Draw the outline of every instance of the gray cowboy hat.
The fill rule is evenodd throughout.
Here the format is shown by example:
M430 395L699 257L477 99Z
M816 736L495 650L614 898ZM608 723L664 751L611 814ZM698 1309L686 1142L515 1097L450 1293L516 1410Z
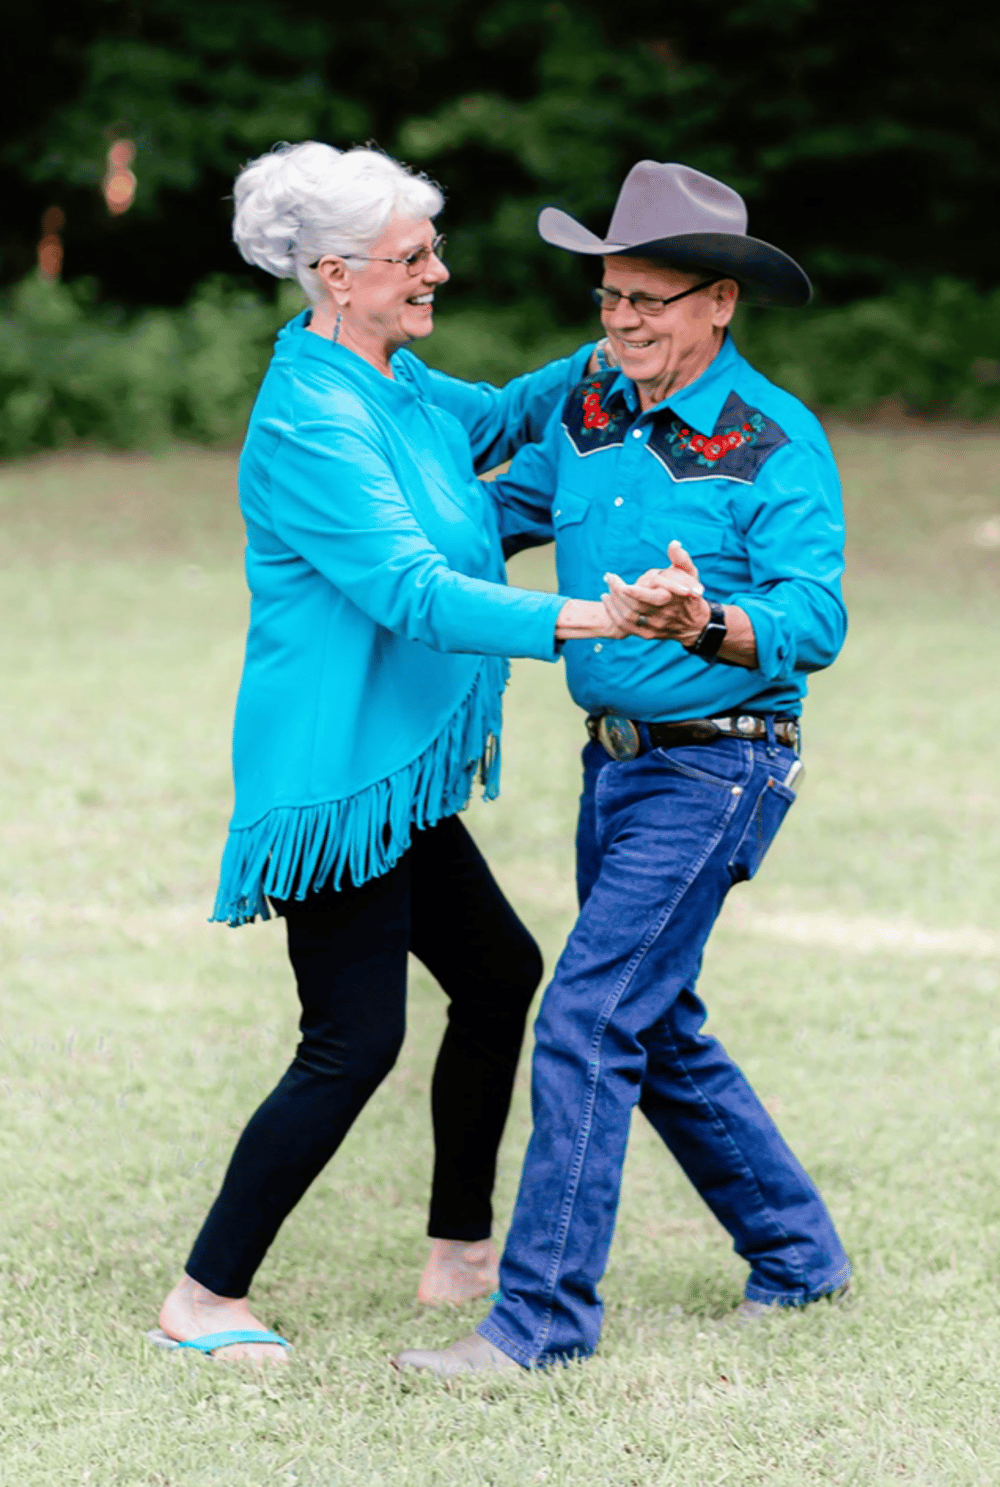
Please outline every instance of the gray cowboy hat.
M767 243L746 235L747 213L744 201L734 189L687 165L645 160L634 165L621 188L605 240L599 238L566 213L550 206L541 211L537 228L544 241L580 254L658 258L681 270L732 278L740 285L742 299L751 305L796 308L809 303L813 289L803 269L789 256Z

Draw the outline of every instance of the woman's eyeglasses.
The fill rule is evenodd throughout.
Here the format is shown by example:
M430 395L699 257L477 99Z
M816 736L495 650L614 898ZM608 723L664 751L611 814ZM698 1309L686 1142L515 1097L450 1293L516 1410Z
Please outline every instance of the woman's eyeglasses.
M447 240L445 235L440 234L435 237L430 245L421 245L404 257L368 257L352 254L343 256L350 261L371 262L375 261L405 265L408 275L416 275L426 264L432 255L442 259ZM322 259L318 259L308 267L315 270Z
M629 302L635 311L641 315L655 316L661 313L667 306L721 281L717 277L698 283L688 289L668 298L654 296L641 291L637 291L626 295L615 289L600 287L592 289L593 300L601 310L614 311L623 298Z

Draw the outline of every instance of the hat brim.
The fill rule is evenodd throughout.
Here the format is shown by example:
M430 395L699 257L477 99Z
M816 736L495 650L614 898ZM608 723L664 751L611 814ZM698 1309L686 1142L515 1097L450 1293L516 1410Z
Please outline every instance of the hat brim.
M804 270L791 257L772 245L742 234L706 233L683 234L636 244L622 244L601 240L564 212L554 208L545 208L538 218L538 231L544 241L577 253L592 256L628 256L658 258L683 271L716 273L721 277L731 277L740 285L742 302L753 306L799 308L809 303L812 296L812 285Z

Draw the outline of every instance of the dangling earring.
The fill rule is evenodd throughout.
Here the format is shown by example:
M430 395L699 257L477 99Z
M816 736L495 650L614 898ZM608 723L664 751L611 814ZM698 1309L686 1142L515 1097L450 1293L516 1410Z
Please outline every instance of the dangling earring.
M332 338L332 343L337 344L339 340L342 322L343 319L342 312L338 311L334 330Z

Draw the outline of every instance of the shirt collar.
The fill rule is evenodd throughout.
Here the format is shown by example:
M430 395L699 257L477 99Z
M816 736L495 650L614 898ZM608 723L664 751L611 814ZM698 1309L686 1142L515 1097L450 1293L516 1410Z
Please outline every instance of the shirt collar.
M282 352L292 356L325 363L336 368L352 382L365 386L368 391L391 406L410 404L416 402L416 394L408 381L387 377L363 358L345 346L307 331L312 311L307 309L287 323L278 334L278 343Z
M694 427L698 432L708 434L712 433L732 389L733 376L742 359L727 331L721 348L711 363L699 377L647 411L654 415L668 409ZM639 408L638 396L633 382L620 371L608 387L602 402L603 407L616 395L621 396L633 414Z

